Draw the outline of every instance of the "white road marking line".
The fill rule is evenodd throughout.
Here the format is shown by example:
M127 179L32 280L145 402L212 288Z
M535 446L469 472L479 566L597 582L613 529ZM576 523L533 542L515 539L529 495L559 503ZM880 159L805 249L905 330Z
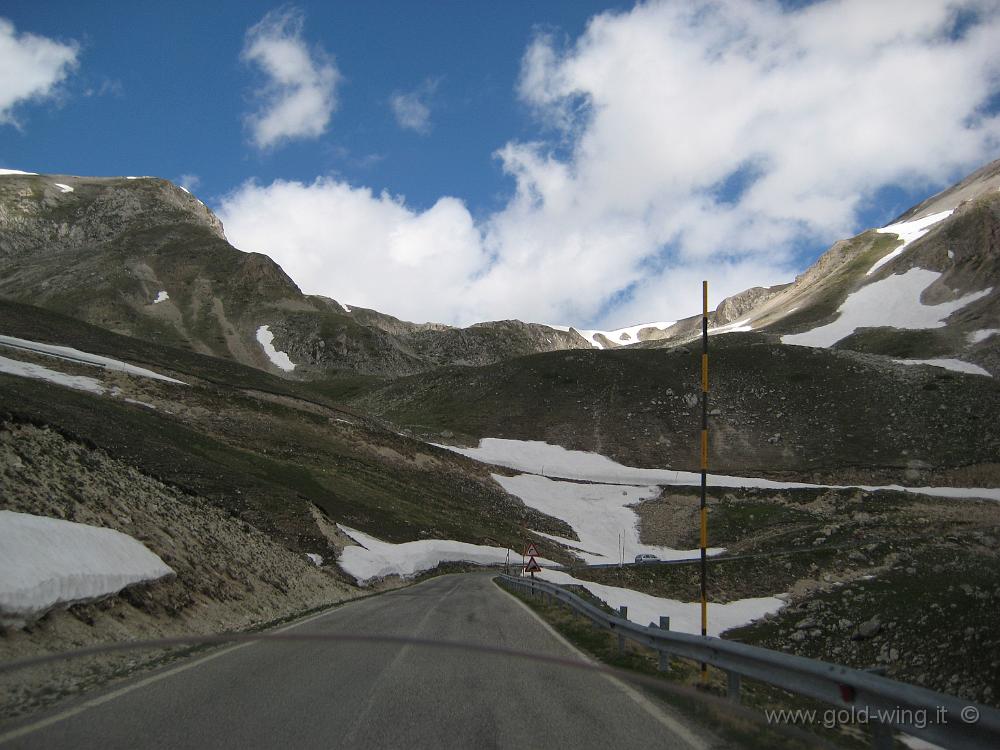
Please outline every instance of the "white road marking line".
M183 664L161 673L156 674L101 696L87 700L80 704L57 714L1 735L0 744L4 744L13 740L35 732L116 699L136 690L183 672L248 646L254 645L261 641L251 641L237 644L205 656L195 661ZM344 604L355 603L350 600L332 608L272 631L276 633L282 633L328 615L334 611L342 609Z
M253 641L238 644L206 656L193 662L181 665L162 673L154 675L101 696L87 700L79 705L47 718L4 734L0 736L0 745L65 720L90 709L111 701L131 692L202 664L242 648L253 645Z
M667 714L658 706L652 702L638 691L624 683L619 679L602 671L601 675L633 700L655 720L696 750L709 750L710 746L681 723ZM553 637L585 662L597 666L604 666L580 650L559 633L547 622L518 597L498 586L499 590L503 591L542 625Z
M125 695L133 691L175 675L242 648L253 645L260 641L249 641L232 646L205 656L193 662L182 664L165 672L156 674L103 695L89 700L54 715L0 735L0 745L33 733ZM439 576L418 583L387 590L376 594L336 603L328 609L269 632L282 633L343 610L346 606L370 599L383 594L388 594L445 577Z

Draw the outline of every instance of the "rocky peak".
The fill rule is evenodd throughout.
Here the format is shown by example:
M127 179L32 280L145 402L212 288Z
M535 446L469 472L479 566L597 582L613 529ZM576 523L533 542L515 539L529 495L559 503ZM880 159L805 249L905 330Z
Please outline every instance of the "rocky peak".
M158 227L185 225L203 229L217 239L225 239L222 223L200 200L166 180L154 178L113 178L11 174L0 177L0 255L14 255L26 252L60 253L126 238L128 234L145 232Z

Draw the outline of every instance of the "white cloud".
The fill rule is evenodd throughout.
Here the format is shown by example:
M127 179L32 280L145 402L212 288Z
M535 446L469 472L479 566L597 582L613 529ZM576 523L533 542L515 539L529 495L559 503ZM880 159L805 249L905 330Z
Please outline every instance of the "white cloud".
M429 133L431 129L430 113L431 114L429 101L439 85L439 79L428 79L415 90L408 92L394 92L390 98L389 102L397 122L401 128L413 130L418 133L423 134Z
M629 12L600 14L570 47L558 48L551 37L538 36L525 51L519 93L559 143L511 141L495 154L516 185L508 205L477 223L457 198L443 198L427 212L412 211L401 200L324 178L312 183L245 184L221 207L228 234L240 248L271 253L305 289L414 319L461 323L507 317L612 328L645 320L673 319L697 313L700 278L711 280L714 301L750 286L791 279L795 246L805 240L829 242L855 232L859 209L883 185L939 185L995 156L1000 146L1000 118L981 109L1000 88L1000 58L994 52L1000 33L1000 7L994 2L911 3L834 0L787 11L770 2L672 0L638 5ZM745 188L728 194L719 187L742 181ZM956 32L958 16L975 21Z
M310 184L280 181L264 186L248 182L223 200L219 213L232 243L244 250L265 249L305 291L330 295L341 301L386 310L414 320L450 320L469 297L470 279L487 263L480 234L464 205L454 198L443 198L423 213L409 209L402 200L384 193L377 195L366 188L354 188L337 180L321 178ZM235 234L230 236L228 222L233 222Z
M247 32L242 60L258 65L268 80L256 93L261 102L260 110L246 117L256 147L265 149L290 139L318 137L325 132L336 105L336 87L341 77L333 59L317 46L311 51L302 37L304 18L300 10L286 7L269 13Z
M197 189L201 183L201 178L196 174L185 173L179 176L176 181L179 186L189 191L193 191Z
M17 105L30 101L44 99L54 95L57 87L77 65L78 47L75 42L63 43L44 37L28 33L18 34L10 21L0 18L0 124L18 124L13 111Z

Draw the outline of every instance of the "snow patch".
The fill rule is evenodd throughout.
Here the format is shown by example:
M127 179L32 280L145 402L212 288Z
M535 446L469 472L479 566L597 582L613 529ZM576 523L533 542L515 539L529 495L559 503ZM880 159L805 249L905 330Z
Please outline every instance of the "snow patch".
M971 332L968 336L970 344L974 344L979 343L999 333L1000 333L1000 329L994 329L983 329Z
M284 352L276 350L273 345L274 334L269 330L269 325L261 325L256 332L256 338L261 345L271 362L283 371L290 372L294 370L296 365L290 361L288 355Z
M627 607L628 620L644 627L652 623L659 624L659 616L670 616L670 631L701 635L701 605L697 602L688 602L658 597L628 589L600 584L575 578L561 571L544 570L535 575L543 580L562 585L580 585L616 610L623 605ZM717 637L724 631L744 625L780 610L786 603L775 596L737 600L726 604L708 603L708 635Z
M24 171L13 169L0 168L0 175L36 175L39 173Z
M895 359L894 361L901 364L910 365L930 365L954 371L959 372L992 377L992 375L985 369L975 364L952 358L939 358L937 359Z
M674 325L676 321L660 322L646 323L613 330L588 330L574 329L595 348L604 350L604 345L597 340L598 335L602 336L611 341L624 345L637 342L639 331L646 329L666 330ZM544 324L556 330L567 331L572 330L568 327Z
M902 243L880 259L866 272L866 276L870 276L878 269L902 253L908 246L928 232L932 226L947 218L953 213L954 209L951 209L907 222L900 222L875 230L879 233L890 234L897 234ZM953 257L950 251L948 257Z
M169 299L169 295L166 290L162 290L158 292L157 297L153 300L152 304L158 304L165 301Z
M343 308L345 312L350 313L352 312L352 310L348 305L344 303L340 303L341 307Z
M912 268L903 274L893 275L868 285L849 295L840 308L838 318L829 324L801 333L782 336L781 341L786 344L819 347L829 347L861 328L868 327L893 327L901 329L922 329L942 327L950 314L991 293L991 288L968 294L956 300L934 305L925 305L920 302L921 293L943 274L920 268Z
M65 184L59 183L53 183L55 187L59 188L62 193L67 193L74 192L74 189L70 186Z
M155 405L139 400L128 398L123 398L125 402L144 407L153 410L157 410L157 407Z
M306 553L306 557L316 566L322 566L324 558L320 555L315 553Z
M105 390L99 381L91 377L70 375L49 369L37 364L19 361L0 356L0 372L16 376L42 380L63 386L96 394L103 394Z
M428 539L396 544L385 542L359 531L338 524L338 528L361 546L347 546L342 550L338 563L342 569L362 584L377 578L390 576L411 577L419 572L437 567L441 562L458 561L487 565L504 563L510 554L510 560L520 562L520 556L505 548L483 546L451 540ZM551 561L539 560L540 564L555 565Z
M0 344L12 348L26 350L70 361L124 372L128 374L158 380L175 384L186 385L182 381L163 375L153 371L110 358L81 351L73 348L41 343L9 336L0 335Z
M182 190L190 195L191 193L192 192L188 189L182 186L177 186Z
M576 554L589 564L618 563L620 558L620 545L624 542L625 562L631 562L638 553L651 553L664 560L693 558L698 554L697 550L676 550L666 547L641 544L639 540L638 517L631 506L659 495L659 487L653 485L639 486L596 484L553 480L543 476L523 474L512 477L493 474L492 478L506 491L520 498L525 504L546 514L564 521L576 532L579 541L538 532L533 532L576 550ZM724 550L712 549L708 553L716 554Z
M6 625L22 626L55 606L101 598L115 593L132 584L156 580L175 572L156 555L132 537L111 529L4 510L0 512L0 622Z
M743 320L717 327L709 328L708 333L713 334L729 332L743 332L752 331L753 327L750 323L750 319L748 318Z

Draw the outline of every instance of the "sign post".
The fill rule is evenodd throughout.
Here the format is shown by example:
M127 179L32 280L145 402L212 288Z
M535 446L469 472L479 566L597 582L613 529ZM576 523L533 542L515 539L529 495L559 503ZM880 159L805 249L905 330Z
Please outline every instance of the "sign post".
M707 636L707 509L706 498L708 455L708 394L709 390L708 369L708 283L706 279L703 284L702 349L701 366L702 371L701 460L700 531L700 567L701 601L701 636ZM707 681L707 664L701 663L701 681L704 685Z
M541 572L541 568L535 559L538 553L533 543L529 543L524 555L528 560L523 572L530 573L532 579L534 579L536 572Z

